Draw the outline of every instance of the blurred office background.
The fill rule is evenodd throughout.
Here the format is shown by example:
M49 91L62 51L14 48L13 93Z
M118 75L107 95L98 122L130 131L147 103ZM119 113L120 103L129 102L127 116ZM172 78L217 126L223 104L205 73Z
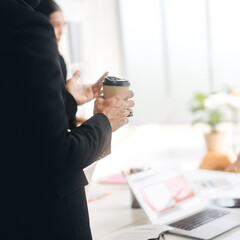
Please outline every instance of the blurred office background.
M240 0L234 0L93 0L57 0L63 10L67 23L63 39L60 48L67 62L70 76L76 69L80 69L82 73L81 82L95 82L106 70L111 75L129 79L135 92L135 98L136 104L134 112L135 116L131 121L131 125L167 123L189 123L193 119L189 109L189 102L196 92L207 92L219 90L225 85L236 87L240 86ZM89 104L81 108L82 114L91 115L93 105Z
M112 153L97 164L94 175L96 179L131 167L145 167L167 163L180 163L187 162L186 166L192 166L197 167L206 152L203 133L209 130L205 124L194 127L190 124L195 117L190 110L190 102L196 92L208 93L220 90L226 85L236 88L240 87L240 0L56 0L63 9L66 20L65 32L59 48L67 63L69 79L76 69L80 69L82 74L79 82L84 83L94 83L106 70L111 75L131 80L131 87L135 93L135 99L134 115L129 124L113 134ZM224 125L223 130L226 134L226 150L238 154L240 150L240 127L235 128L231 125ZM79 108L79 113L86 117L91 117L93 106L93 101Z

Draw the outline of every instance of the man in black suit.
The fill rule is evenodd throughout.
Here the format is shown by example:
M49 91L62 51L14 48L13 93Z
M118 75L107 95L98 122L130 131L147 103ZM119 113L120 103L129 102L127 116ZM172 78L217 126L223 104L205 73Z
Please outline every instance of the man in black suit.
M53 28L46 18L34 11L33 7L37 5L38 0L0 0L0 29L1 83L0 106L1 115L0 120L0 136L1 140L0 181L0 240L88 240L92 239L89 224L87 207L84 188L87 183L83 169L98 159L110 153L111 133L128 122L129 108L133 107L134 102L128 99L133 97L133 91L105 100L101 97L96 98L94 106L94 116L79 127L69 128L67 115L64 102L66 91L60 67L57 45ZM69 83L68 89L72 97L72 112L76 111L77 104L83 104L95 90L90 87L90 94L84 92L80 95L84 88L76 83L76 75Z

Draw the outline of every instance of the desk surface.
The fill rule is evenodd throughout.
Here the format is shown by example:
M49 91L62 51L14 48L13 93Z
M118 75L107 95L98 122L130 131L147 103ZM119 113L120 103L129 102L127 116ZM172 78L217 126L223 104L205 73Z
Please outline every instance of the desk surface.
M107 184L98 183L97 179L101 179L104 176L110 175L121 171L130 167L149 166L157 166L168 163L179 164L184 165L189 170L197 168L201 159L206 152L201 129L193 129L189 126L180 127L171 125L172 126L157 126L149 125L151 126L135 127L131 128L127 127L123 129L113 136L113 143L112 154L98 163L98 166L95 172L95 177L89 189L101 193L108 194L104 197L89 203L89 210L92 232L94 240L109 240L112 234L128 227L148 224L149 222L142 209L131 209L131 195L127 185ZM217 239L240 240L240 228L236 228L218 237ZM165 239L185 239L181 237L170 235ZM239 220L240 218L240 210L236 210L239 212Z
M129 189L127 185L105 184L94 182L91 187L101 193L107 193L109 194L99 199L89 203L89 207L90 219L93 237L94 240L110 240L112 235L121 230L129 227L141 225L148 224L149 222L147 218L142 209L131 209L131 195ZM216 240L228 239L229 240L240 240L240 226L216 238ZM187 239L182 237L173 235L167 235L167 239ZM240 220L240 209L235 210L239 213L239 222Z

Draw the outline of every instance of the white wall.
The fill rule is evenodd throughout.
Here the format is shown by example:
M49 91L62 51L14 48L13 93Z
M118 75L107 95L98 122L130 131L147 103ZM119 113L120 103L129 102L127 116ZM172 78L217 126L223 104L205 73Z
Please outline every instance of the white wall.
M217 89L221 88L221 86L227 84L231 86L240 86L240 13L240 0L210 0L211 14L211 27L212 41L213 63L213 73L215 84Z
M205 0L166 0L165 4L166 24L168 45L169 69L170 78L169 79L169 90L170 94L169 115L168 122L185 122L191 118L188 102L191 100L195 92L208 92L209 90L208 74L207 35L205 9Z
M193 96L197 92L202 92L206 93L216 90L221 90L225 84L231 87L240 87L240 0L234 0L119 0L120 7L125 60L126 64L127 76L134 84L134 88L136 95L136 106L135 116L132 121L137 124L148 123L172 123L189 122L193 119L189 109L189 103ZM148 85L144 84L148 81Z
M134 89L136 93L136 108L134 122L140 124L146 122L156 123L169 122L181 122L186 120L186 114L189 118L190 113L186 102L192 98L193 92L198 91L208 91L206 34L205 9L204 0L169 0L165 1L157 0L119 0L120 7L125 57L127 73L127 77L134 83Z
M163 39L160 31L161 27L160 2L157 0L152 0L150 5L148 0L119 0L120 8L121 25L124 53L124 60L127 78L131 81L131 87L135 93L136 106L134 108L134 117L131 122L139 123L144 121L146 122L153 119L160 122L166 120L167 108L165 107L167 95L165 82L160 80L164 79L165 74L163 54L162 43L163 45Z

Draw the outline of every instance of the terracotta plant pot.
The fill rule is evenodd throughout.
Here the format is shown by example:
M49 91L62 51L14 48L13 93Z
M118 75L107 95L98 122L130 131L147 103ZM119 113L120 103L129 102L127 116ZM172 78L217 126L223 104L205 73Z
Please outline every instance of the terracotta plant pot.
M204 135L207 149L209 153L210 152L214 151L216 152L220 152L224 151L224 146L225 134L221 132L216 132L218 133L208 133Z
M199 169L218 170L222 171L226 169L229 165L233 163L233 162L236 158L232 155L227 153L220 152L216 152L210 151L212 152L207 152L203 159L202 160L199 166Z

